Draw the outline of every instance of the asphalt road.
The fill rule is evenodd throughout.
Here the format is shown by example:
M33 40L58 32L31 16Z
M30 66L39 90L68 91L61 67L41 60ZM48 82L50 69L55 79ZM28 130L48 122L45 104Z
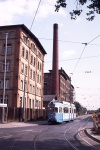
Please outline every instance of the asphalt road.
M92 128L93 124L91 118L91 116L83 116L79 118L78 118L74 121L61 124L54 124L56 125L49 124L45 121L44 120L44 124L40 125L20 127L5 128L1 128L0 131L0 150L95 150L100 150L100 144L88 137L85 131L88 128Z

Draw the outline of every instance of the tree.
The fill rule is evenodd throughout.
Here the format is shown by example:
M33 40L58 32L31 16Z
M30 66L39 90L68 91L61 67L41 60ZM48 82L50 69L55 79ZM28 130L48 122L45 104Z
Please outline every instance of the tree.
M80 112L80 111L82 107L80 103L78 102L74 102L76 108L76 112L79 116Z
M89 10L89 12L85 14L89 17L85 18L89 21L92 21L94 18L96 14L100 14L100 0L74 0L76 1L75 6L76 4L76 8L74 11L73 9L71 13L70 11L71 19L75 19L76 20L78 15L79 16L80 16L83 10L82 11L82 6L86 4L88 4L87 7ZM68 3L68 2L65 1L67 0L57 0L56 3L55 7L57 8L54 10L58 12L60 8L61 7L66 8L66 7Z

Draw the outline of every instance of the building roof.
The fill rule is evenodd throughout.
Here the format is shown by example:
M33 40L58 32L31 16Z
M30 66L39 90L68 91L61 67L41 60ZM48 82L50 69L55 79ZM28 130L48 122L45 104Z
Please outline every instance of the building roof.
M36 36L23 24L19 24L15 25L12 25L0 26L0 29L3 29L16 27L20 27L24 30L34 39L36 43L45 55L46 54L47 54L45 50Z

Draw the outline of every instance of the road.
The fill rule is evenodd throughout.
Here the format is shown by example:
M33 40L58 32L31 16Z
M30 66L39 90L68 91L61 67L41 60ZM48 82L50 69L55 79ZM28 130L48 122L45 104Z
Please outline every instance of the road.
M49 124L45 121L44 120L44 124L40 125L37 125L33 126L33 125L21 127L7 128L1 128L0 131L0 150L95 150L100 150L100 143L98 143L87 136L86 131L87 128L92 128L93 122L92 124L91 116L88 116L87 115L79 117L74 121L61 124L53 124L55 125Z

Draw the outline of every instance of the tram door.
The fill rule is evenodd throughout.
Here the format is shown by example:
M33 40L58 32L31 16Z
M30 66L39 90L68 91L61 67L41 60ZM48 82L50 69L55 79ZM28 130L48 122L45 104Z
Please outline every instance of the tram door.
M63 122L63 108L61 107L59 107L59 114L58 112L59 116L58 114L58 120L61 122Z

